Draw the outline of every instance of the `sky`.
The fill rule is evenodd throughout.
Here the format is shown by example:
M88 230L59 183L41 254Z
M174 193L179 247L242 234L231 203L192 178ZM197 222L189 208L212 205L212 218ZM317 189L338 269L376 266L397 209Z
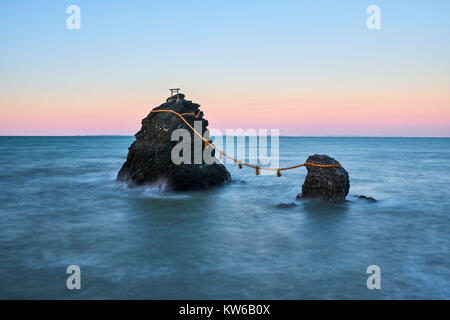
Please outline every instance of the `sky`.
M169 88L179 87L189 100L199 103L212 129L279 129L281 135L300 136L401 136L450 137L450 1L317 0L313 1L242 1L163 1L61 0L57 1L1 0L0 8L0 135L93 135L106 134L133 135L139 130L141 121L151 109L163 103L169 95ZM379 30L369 30L365 24L370 15L365 11L370 4L380 7L381 23ZM80 29L69 30L65 23L70 16L65 10L71 5L78 5L81 12Z

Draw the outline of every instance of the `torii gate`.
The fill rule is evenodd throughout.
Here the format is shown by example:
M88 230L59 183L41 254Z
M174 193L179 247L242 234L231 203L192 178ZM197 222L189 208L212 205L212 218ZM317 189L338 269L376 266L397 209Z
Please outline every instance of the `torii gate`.
M171 93L170 97L172 98L174 94L176 94L176 98L178 101L178 96L180 88L172 88L174 89L169 89Z

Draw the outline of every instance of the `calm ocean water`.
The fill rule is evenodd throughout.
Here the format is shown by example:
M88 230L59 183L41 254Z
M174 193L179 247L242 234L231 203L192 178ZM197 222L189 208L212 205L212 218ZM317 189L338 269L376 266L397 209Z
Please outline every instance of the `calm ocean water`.
M365 298L369 299L408 298L450 298L450 139L406 138L280 138L281 166L305 161L309 154L327 154L339 160L350 174L351 186L348 203L337 205L296 201L297 207L279 210L276 204L294 202L307 172L304 168L283 172L283 177L255 176L253 170L227 165L234 181L224 186L205 192L174 194L161 193L153 188L128 189L114 181L134 137L0 137L0 298L76 298L240 299ZM66 289L66 267L73 264L81 266L81 290ZM381 267L381 290L368 290L366 268L373 264ZM380 201L374 204L355 200L354 196L360 194L374 197Z

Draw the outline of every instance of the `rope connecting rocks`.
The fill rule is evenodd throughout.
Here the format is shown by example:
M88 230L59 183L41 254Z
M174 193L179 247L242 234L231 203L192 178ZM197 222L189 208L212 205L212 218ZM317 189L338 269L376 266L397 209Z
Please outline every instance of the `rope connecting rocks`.
M300 164L288 167L275 168L261 167L254 165L249 164L228 155L206 139L190 125L184 116L188 115L193 116L197 119L200 115L200 111L197 114L193 113L184 113L180 114L175 111L167 109L161 109L157 110L152 110L151 113L171 113L177 116L183 120L186 124L195 134L201 138L205 145L205 148L209 146L214 149L219 153L220 158L225 157L233 161L238 164L239 169L242 169L243 166L249 167L255 169L256 176L260 174L260 170L275 171L278 177L282 176L281 175L281 171L285 170L289 170L305 166L311 166L315 167L326 168L341 167L341 164L339 162L335 165L326 165L307 162Z

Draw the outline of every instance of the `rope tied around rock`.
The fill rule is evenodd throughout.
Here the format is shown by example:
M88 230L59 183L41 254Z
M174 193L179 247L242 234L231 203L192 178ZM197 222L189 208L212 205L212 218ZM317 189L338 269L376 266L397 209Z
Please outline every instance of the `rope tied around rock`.
M328 168L341 167L341 165L338 161L336 165L328 165L320 164L305 162L301 164L288 167L274 168L264 167L260 167L256 165L252 165L230 156L218 148L212 143L203 137L203 135L196 131L188 122L184 117L186 115L190 115L196 118L200 117L200 111L197 113L183 113L181 114L175 111L168 109L161 109L157 110L151 110L150 113L160 113L164 112L167 113L171 113L177 116L182 119L189 128L198 136L203 140L206 149L209 146L219 153L220 160L225 157L233 161L238 164L239 169L242 169L243 166L249 167L255 169L256 175L259 175L261 169L262 170L275 171L278 177L282 176L280 171L285 170L289 170L305 166L310 166L322 168Z

